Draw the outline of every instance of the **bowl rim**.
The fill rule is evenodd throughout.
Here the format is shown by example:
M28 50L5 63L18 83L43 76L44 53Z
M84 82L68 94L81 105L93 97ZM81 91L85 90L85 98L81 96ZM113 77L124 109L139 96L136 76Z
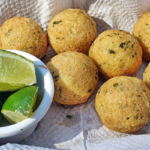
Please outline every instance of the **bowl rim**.
M31 117L24 120L16 124L11 125L4 127L0 127L0 139L2 136L2 138L19 134L21 132L28 130L39 122L44 116L47 112L52 102L54 94L54 84L52 76L48 68L47 67L41 60L34 56L28 53L21 51L17 50L13 50L7 49L7 50L25 57L33 61L36 67L39 67L41 73L44 77L44 91L43 98L40 104ZM45 67L40 67L42 65ZM38 66L39 64L40 66Z

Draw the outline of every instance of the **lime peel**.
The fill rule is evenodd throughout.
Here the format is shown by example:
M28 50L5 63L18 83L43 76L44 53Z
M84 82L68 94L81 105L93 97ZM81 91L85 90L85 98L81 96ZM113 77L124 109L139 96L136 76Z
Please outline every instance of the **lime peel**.
M8 98L5 102L2 108L1 114L12 124L19 122L31 116L35 108L36 101L37 99L39 87L37 86L28 86L30 87L26 87L16 92L9 97Z

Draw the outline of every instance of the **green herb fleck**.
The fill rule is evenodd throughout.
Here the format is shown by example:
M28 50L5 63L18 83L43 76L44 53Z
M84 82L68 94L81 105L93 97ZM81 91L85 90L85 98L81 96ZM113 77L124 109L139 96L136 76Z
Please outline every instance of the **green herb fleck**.
M54 20L53 25L58 24L62 22L62 20L58 20L60 21L55 21Z
M22 131L24 130L22 129L21 129Z
M69 107L69 105L65 105L65 107Z
M9 29L7 33L5 33L5 36L9 36L11 33L12 29Z
M59 77L59 75L57 75L53 77L55 80L56 82Z
M138 113L136 116L133 117L137 120L139 117Z
M140 95L137 96L140 97Z
M119 88L121 89L119 90L124 91L124 88L122 87Z
M65 116L69 119L72 119L72 116L70 115Z
M128 120L130 118L128 117L125 119Z
M134 57L134 55L130 55L132 56L133 59Z
M61 93L62 86L61 88L60 86L59 91Z
M118 83L113 84L114 87L117 87L118 85Z
M144 25L148 25L150 24L146 24Z
M84 12L80 11L78 12L82 13Z
M89 89L88 92L89 93L93 90Z
M60 39L58 36L56 39Z
M123 104L118 108L122 109L126 109L124 108L128 107L128 104L123 105L125 104Z
M103 92L107 93L107 89L106 91Z
M56 76L52 77L54 78L58 78L60 76L58 75Z
M128 42L123 42L118 46L122 48L125 48L125 51L128 47L128 44L132 41L126 41ZM125 46L126 47L124 47L124 46Z
M112 35L108 35L106 36L112 37Z
M109 49L109 53L111 54L115 54L115 52L114 51Z
M133 49L134 45L134 44L132 44L131 46Z
M86 65L85 63L85 67L89 67Z
M123 46L127 43L123 42L118 46L122 48L123 48Z

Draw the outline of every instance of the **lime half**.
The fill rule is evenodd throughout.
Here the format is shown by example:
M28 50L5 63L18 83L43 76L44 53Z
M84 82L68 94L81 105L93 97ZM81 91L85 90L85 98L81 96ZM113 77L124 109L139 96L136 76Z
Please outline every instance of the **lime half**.
M38 93L39 86L30 86L22 89L13 94L9 97L8 98L5 102L2 108L1 112L6 119L12 124L19 122L31 116L34 110Z
M13 91L22 88L26 86L32 85L37 83L36 77L35 70L34 62L24 57L14 53L4 50L0 50L0 91Z

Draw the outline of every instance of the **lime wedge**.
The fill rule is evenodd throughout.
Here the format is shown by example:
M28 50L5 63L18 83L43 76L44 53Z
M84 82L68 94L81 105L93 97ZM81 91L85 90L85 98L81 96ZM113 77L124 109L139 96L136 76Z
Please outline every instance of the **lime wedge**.
M36 77L35 70L34 62L24 57L14 53L4 50L0 50L0 91L13 91L22 88L26 86L32 85L37 83Z
M17 123L31 116L34 110L38 93L38 91L39 87L37 86L28 86L30 87L26 87L16 92L9 97L8 98L5 102L2 108L1 112L4 117L12 124Z

